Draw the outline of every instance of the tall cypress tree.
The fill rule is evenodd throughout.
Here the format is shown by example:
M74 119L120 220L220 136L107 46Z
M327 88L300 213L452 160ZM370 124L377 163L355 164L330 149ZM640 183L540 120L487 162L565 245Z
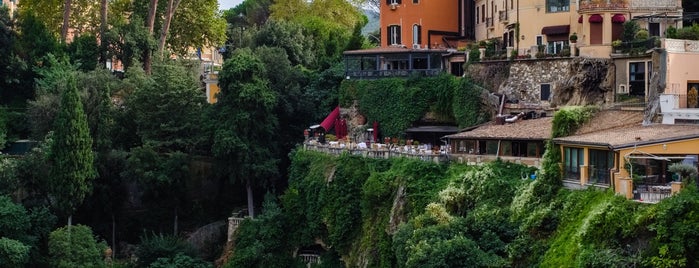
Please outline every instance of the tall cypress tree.
M61 106L55 122L53 140L50 153L52 164L50 183L51 194L55 201L54 206L69 216L68 222L70 226L72 214L91 190L91 182L96 173L93 165L94 155L92 149L92 139L90 135L86 116L84 112L76 86L75 77L71 75L67 79L66 88L62 94Z

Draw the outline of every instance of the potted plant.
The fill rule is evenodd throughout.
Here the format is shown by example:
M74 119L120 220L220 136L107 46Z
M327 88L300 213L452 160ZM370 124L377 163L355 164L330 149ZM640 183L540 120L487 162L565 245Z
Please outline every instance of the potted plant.
M612 46L614 49L616 53L620 53L621 51L622 41L617 39L617 40L612 41Z
M479 48L485 48L487 44L486 41L482 40L479 42Z
M570 43L576 43L578 39L578 37L576 33L575 32L573 33L569 36L569 39Z

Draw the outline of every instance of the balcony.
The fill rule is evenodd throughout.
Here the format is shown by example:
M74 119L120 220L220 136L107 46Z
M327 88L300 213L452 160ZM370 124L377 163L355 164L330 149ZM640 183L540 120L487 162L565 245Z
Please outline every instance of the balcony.
M508 16L508 11L499 11L499 21L504 24L505 24L509 23Z
M627 0L581 0L579 10L580 12L601 11L621 11L628 10L630 6Z
M670 39L664 39L663 46L668 52L690 52L699 53L699 41L688 40Z

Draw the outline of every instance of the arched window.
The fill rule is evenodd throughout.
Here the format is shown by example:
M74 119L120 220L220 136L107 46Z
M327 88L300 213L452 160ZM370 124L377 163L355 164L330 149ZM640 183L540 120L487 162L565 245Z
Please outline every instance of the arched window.
M416 44L419 45L421 44L421 26L416 24L414 25L413 26L412 36L413 38L413 44L416 45Z

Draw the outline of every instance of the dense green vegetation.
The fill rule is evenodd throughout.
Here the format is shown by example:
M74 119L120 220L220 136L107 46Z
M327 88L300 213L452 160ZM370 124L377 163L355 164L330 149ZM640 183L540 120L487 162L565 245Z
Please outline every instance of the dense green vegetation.
M350 107L356 102L361 113L367 117L367 122L376 121L380 123L382 135L392 137L399 137L404 135L403 131L419 120L427 113L431 113L441 123L455 123L461 127L471 126L489 120L490 115L485 111L481 88L477 87L467 78L458 78L447 74L436 77L391 78L376 80L343 80L339 93L339 104L344 107Z
M289 187L278 200L268 195L261 217L243 222L236 238L236 246L229 267L290 267L301 264L291 257L299 250L319 243L325 251L322 266L343 263L348 266L389 267L472 267L476 266L515 267L691 267L699 264L692 253L696 251L695 215L699 212L699 192L692 186L655 206L633 202L604 189L573 191L561 188L558 153L545 154L541 170L506 162L498 161L481 166L443 165L408 159L373 159L349 155L333 156L311 151L299 150L294 152ZM590 118L597 109L593 107L571 107L560 111L554 117L553 136L569 135ZM529 174L538 174L537 180L529 180Z
M261 217L243 222L236 240L236 248L228 267L301 267L299 261L291 258L297 250L319 243L323 244L325 261L349 266L364 265L371 267L472 267L476 266L557 267L691 267L696 265L696 215L699 211L699 193L693 186L657 205L636 203L614 194L610 190L592 189L577 191L558 189L551 198L536 194L537 185L545 181L522 179L536 170L527 167L498 161L482 166L443 165L407 159L379 160L347 155L337 157L300 149L294 153L289 189L278 199L268 196Z
M377 160L348 155L337 157L296 149L305 128L320 121L335 105L356 106L369 122L379 121L385 136L401 136L406 128L428 116L433 122L471 126L488 120L487 104L482 103L485 92L470 79L444 76L366 81L344 80L341 52L369 46L360 31L366 20L347 0L291 1L248 0L220 15L214 0L162 1L57 1L23 0L12 18L5 7L0 7L0 149L18 140L28 140L37 145L24 156L0 156L0 267L103 267L109 262L118 267L210 267L219 253L230 254L226 267L305 267L295 255L302 249L324 247L320 267L362 266L375 267L494 266L697 266L697 190L690 188L656 206L636 204L604 191L571 192L561 189L558 153L550 149L540 170L498 161L484 166L442 165L405 159ZM241 224L232 252L221 252L226 239L210 242L208 253L184 238L197 228L216 224L243 208L247 200L249 216L262 205L262 214ZM594 112L592 108L573 108L556 114L553 137L570 134ZM219 71L221 93L215 106L205 103L203 81L206 72ZM195 51L200 48L221 49L226 60L223 66L204 66ZM107 70L105 65L120 62L124 72ZM481 76L506 70L499 65ZM535 181L521 179L534 172L539 175ZM68 27L76 34L71 42L66 37ZM108 10L108 17L95 10Z

